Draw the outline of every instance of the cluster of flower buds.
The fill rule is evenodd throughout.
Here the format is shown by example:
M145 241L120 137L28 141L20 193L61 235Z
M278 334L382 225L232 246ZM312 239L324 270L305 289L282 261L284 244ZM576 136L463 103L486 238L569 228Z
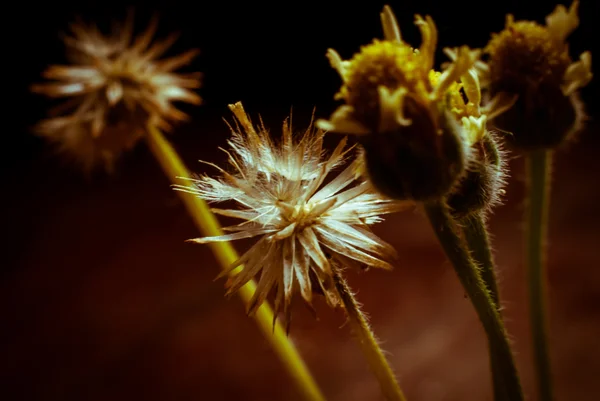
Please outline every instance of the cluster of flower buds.
M547 19L547 28L531 22L516 22L509 16L506 30L494 37L483 51L463 47L444 50L451 61L443 65L442 71L434 70L434 55L437 44L437 31L432 18L417 16L415 22L421 32L423 42L417 50L402 40L398 24L389 6L385 7L381 15L384 38L365 46L347 62L331 49L326 55L343 80L343 86L335 98L345 101L328 120L318 120L319 127L332 132L356 135L364 148L368 175L377 189L386 196L425 202L443 198L459 217L487 210L499 200L505 176L503 154L497 136L488 131L487 124L492 120L499 128L513 132L515 140L523 148L554 146L580 129L583 115L576 91L591 80L589 52L584 53L579 62L571 63L564 38L578 25L576 0L568 11L561 5ZM490 55L487 64L480 59L483 53ZM489 101L483 103L483 91Z
M427 201L443 198L456 191L469 192L468 186L463 190L462 183L477 158L485 159L482 141L490 143L494 140L487 137L486 124L487 116L481 112L479 80L474 67L480 53L465 46L447 51L452 60L443 71L434 71L434 55L437 45L437 30L430 16L423 18L417 15L415 23L419 27L423 40L419 49L415 49L402 40L396 18L387 5L381 15L385 37L366 46L349 61L343 61L335 51L328 50L329 61L342 77L343 85L336 98L346 101L328 120L317 121L320 127L334 132L357 135L360 142L365 149L366 166L369 177L380 192L392 198ZM461 193L462 198L476 195Z

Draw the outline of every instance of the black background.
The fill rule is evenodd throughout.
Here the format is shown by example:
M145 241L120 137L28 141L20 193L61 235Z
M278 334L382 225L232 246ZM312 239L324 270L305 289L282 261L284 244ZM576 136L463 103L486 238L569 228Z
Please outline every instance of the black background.
M292 107L312 109L315 105L319 114L326 117L334 108L333 94L339 89L340 79L324 57L328 47L334 48L345 58L349 58L363 45L382 36L379 13L385 2L375 1L353 2L330 1L316 2L235 2L181 1L128 2L112 1L17 3L4 11L5 23L3 65L9 71L4 75L11 93L4 93L9 105L7 122L14 123L20 132L4 136L27 150L32 146L39 146L39 141L25 140L25 128L43 116L47 103L38 96L28 94L28 85L39 79L41 71L50 63L63 63L64 48L58 36L77 15L88 21L96 21L100 27L108 27L111 20L121 20L130 6L136 10L136 28L144 28L152 12L160 15L159 36L163 37L172 32L181 32L180 40L173 46L172 54L191 48L199 48L202 53L188 69L205 73L204 84L201 92L207 108L190 110L199 118L204 113L227 113L226 104L242 100L251 113L265 113L271 110L284 114ZM399 20L403 37L416 47L420 42L418 30L413 23L415 13L432 15L439 30L438 65L446 59L441 52L442 47L466 44L475 47L483 47L492 33L503 29L505 13L512 12L519 19L533 19L541 22L555 7L554 1L525 2L521 1L441 1L423 0L390 3ZM576 56L585 50L595 49L595 30L600 9L597 2L582 0L580 7L581 25L570 38L572 54ZM595 114L593 95L597 90L597 83L593 82L583 93L591 115Z

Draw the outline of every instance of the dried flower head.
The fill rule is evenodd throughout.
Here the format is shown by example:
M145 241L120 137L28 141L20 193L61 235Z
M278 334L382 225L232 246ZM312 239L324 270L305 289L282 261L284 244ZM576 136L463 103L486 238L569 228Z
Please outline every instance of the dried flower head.
M94 24L87 26L79 21L71 25L72 36L64 36L64 42L68 49L67 55L70 65L51 65L43 74L50 82L33 85L31 91L55 98L71 98L49 112L51 117L39 123L35 131L57 143L64 151L73 156L88 170L98 164L110 169L116 157L125 150L130 148L144 135L146 124L150 121L158 127L168 131L172 122L185 120L187 116L175 107L173 102L181 101L193 104L201 104L201 98L191 90L200 86L200 74L178 74L174 70L189 63L197 54L197 50L191 50L175 57L160 59L176 39L176 35L152 44L157 27L157 18L153 19L145 31L135 38L133 32L133 20L131 12L123 25L115 28L111 35L103 35Z
M492 95L504 94L505 98L513 96L518 99L512 109L493 122L500 127L513 132L515 144L519 147L526 149L554 147L580 130L585 116L577 92L589 83L592 78L590 52L584 52L576 62L572 62L566 38L579 26L578 9L579 1L575 0L568 10L562 5L558 5L554 11L546 17L546 26L530 21L515 21L513 15L507 15L505 29L498 34L494 34L484 50L489 56L488 63L481 66L482 79Z
M228 295L234 292L260 273L257 290L247 312L253 313L262 303L271 291L275 288L275 310L283 312L288 323L290 315L290 304L293 294L298 291L306 302L311 302L313 292L324 294L328 303L333 306L339 303L332 276L332 259L345 266L353 265L391 269L390 261L395 255L393 248L372 233L368 226L381 220L380 215L394 212L405 208L406 204L381 198L366 181L360 179L361 158L357 158L329 182L324 183L330 172L346 160L351 148L346 149L346 139L342 141L327 158L323 149L323 131L313 129L312 124L302 135L294 137L289 120L284 121L282 140L278 143L273 142L264 126L254 127L241 104L229 105L237 120L237 126L232 129L231 152L227 151L231 173L214 165L222 175L217 179L205 175L196 180L196 187L192 192L209 202L235 201L238 207L234 209L212 209L218 214L243 220L240 224L223 229L229 234L195 239L198 244L254 237L261 237L230 269L243 265L243 270L228 281ZM182 186L180 190L190 190Z
M329 61L342 77L343 85L336 98L344 100L345 104L338 108L329 121L317 121L320 128L330 131L358 135L366 151L367 169L376 187L386 195L399 199L427 200L443 196L454 186L463 173L469 158L469 144L484 134L486 117L480 111L481 95L477 75L474 69L479 53L464 46L447 52L453 56L442 73L433 70L435 49L437 45L437 30L431 18L417 15L415 23L420 29L423 40L419 49L415 49L402 40L397 21L389 6L385 6L381 15L385 40L377 40L366 46L349 61L345 61L333 50L328 51Z

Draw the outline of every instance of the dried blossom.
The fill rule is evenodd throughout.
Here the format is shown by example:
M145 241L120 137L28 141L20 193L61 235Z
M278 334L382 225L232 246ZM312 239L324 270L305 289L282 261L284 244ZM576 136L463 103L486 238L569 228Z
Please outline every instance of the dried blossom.
M234 292L260 273L257 290L248 307L248 312L253 314L274 288L276 312L282 311L288 323L290 315L290 303L295 292L299 291L303 299L310 304L314 292L323 294L330 305L338 305L340 301L334 287L332 271L333 261L345 266L392 268L390 262L396 256L393 248L374 234L369 226L383 219L379 216L405 209L407 204L383 198L374 191L369 182L361 179L362 158L356 158L340 173L327 183L326 179L335 168L344 164L353 148L347 148L345 138L328 157L323 148L323 131L314 129L311 124L302 135L294 136L289 120L284 121L282 138L278 143L272 140L264 126L254 127L241 104L229 105L238 122L229 141L231 151L227 151L231 172L214 165L221 175L218 179L204 175L195 181L197 187L191 192L210 202L234 201L238 207L229 209L212 209L217 214L243 220L241 223L224 229L228 233L220 236L194 239L197 244L257 237L258 241L231 266L231 270L243 265L242 270L228 281L228 295ZM182 185L179 190L190 190Z
M152 42L157 28L157 21L155 17L142 34L135 37L132 14L121 27L116 26L110 35L105 35L94 25L88 25L78 22L71 25L72 35L64 36L64 42L67 47L68 65L51 65L42 75L50 81L32 86L32 91L54 98L70 98L62 104L51 110L49 118L40 122L36 128L36 132L58 144L63 151L73 156L88 170L97 165L101 165L110 170L116 157L124 151L133 147L144 134L146 125L150 121L159 128L169 131L172 122L185 120L188 116L174 106L175 100L199 105L202 99L191 90L200 86L200 73L180 74L173 71L187 64L196 56L198 50L191 50L174 57L160 59L177 38L173 35L165 40Z

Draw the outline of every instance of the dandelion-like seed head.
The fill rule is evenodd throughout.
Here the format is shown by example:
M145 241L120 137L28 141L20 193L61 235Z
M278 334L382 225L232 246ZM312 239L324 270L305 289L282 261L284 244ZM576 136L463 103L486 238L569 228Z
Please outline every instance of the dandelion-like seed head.
M51 111L49 118L39 123L36 130L39 134L57 143L62 150L73 156L88 170L98 164L110 169L117 156L134 145L142 137L149 122L166 131L171 130L173 122L185 120L187 115L175 107L174 102L179 101L195 104L201 104L201 98L191 90L200 86L200 74L181 74L173 72L178 68L189 63L198 53L194 49L172 58L161 58L175 40L175 36L152 43L157 27L157 18L153 19L145 31L139 36L133 35L133 21L131 13L126 22L107 36L93 26L78 22L71 25L71 35L64 37L70 65L51 65L43 74L50 82L33 85L31 91L55 98L70 98Z
M395 253L391 246L373 234L369 226L381 220L381 215L404 209L407 204L383 198L375 192L368 182L363 180L360 173L362 158L356 158L337 175L332 172L349 158L353 148L346 148L345 138L328 156L323 149L323 131L310 127L301 135L293 135L289 119L284 122L281 142L273 141L262 124L258 127L252 124L241 104L230 105L237 120L237 126L233 127L228 151L229 171L215 166L221 174L218 179L205 175L195 181L196 187L192 192L209 202L235 201L237 207L229 209L213 209L214 213L243 220L240 224L225 228L225 235L195 239L198 244L255 237L259 240L232 265L231 270L243 265L242 270L227 282L228 293L233 293L255 276L260 275L256 292L249 306L248 313L253 313L273 290L275 294L275 310L283 312L289 323L291 298L298 291L304 300L310 303L314 292L323 294L330 305L337 305L339 301L333 282L333 265L375 267L389 269ZM177 189L189 191L189 187L181 186Z
M545 26L531 21L516 21L512 15L507 16L505 29L499 33L494 34L484 50L490 58L481 70L483 80L491 95L514 99L512 109L494 122L500 127L514 133L513 140L516 146L525 150L540 148L553 148L580 131L586 118L582 103L577 92L592 80L591 63L591 53L587 51L581 54L579 60L573 62L569 54L569 48L566 39L579 25L578 11L579 1L575 0L568 9L562 5L557 6L553 12L547 16Z

